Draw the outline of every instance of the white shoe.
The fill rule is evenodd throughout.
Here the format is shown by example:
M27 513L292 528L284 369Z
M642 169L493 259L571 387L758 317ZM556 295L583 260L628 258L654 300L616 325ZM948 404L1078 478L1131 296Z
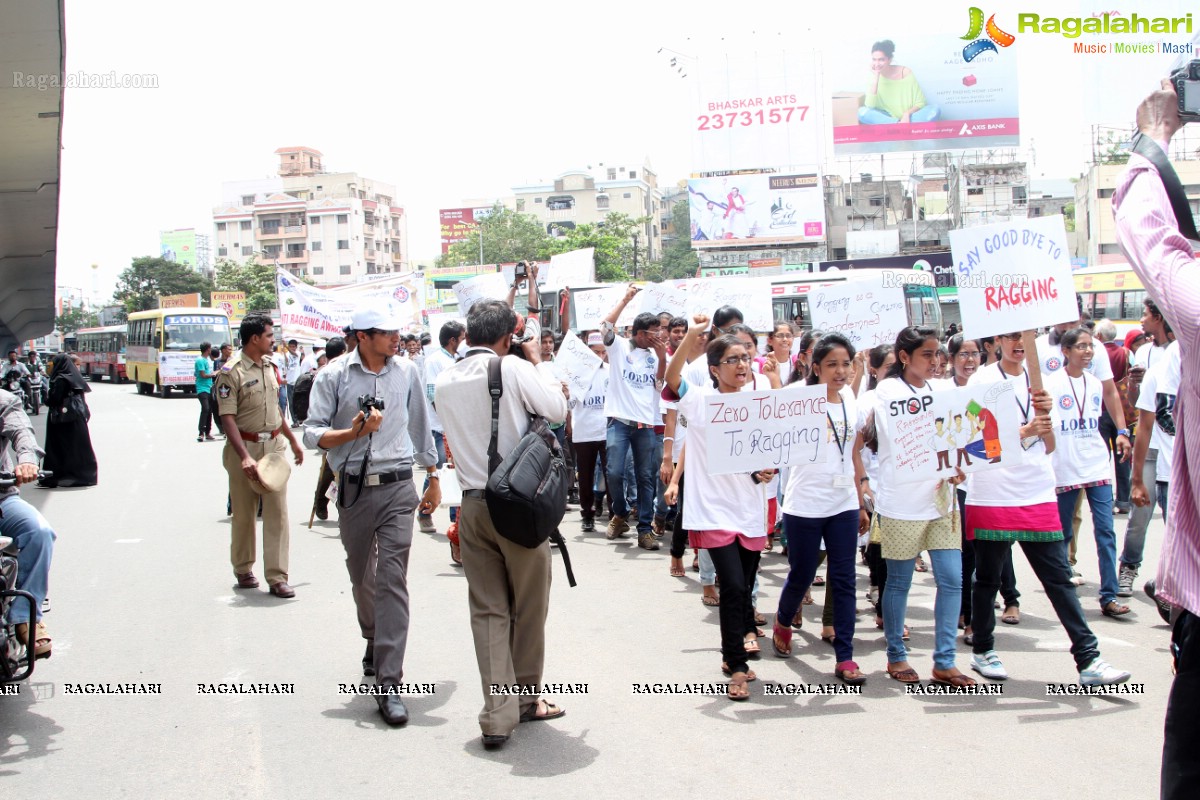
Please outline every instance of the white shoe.
M1098 656L1080 672L1080 683L1085 686L1098 686L1123 683L1129 680L1131 673L1116 669Z
M986 678L996 680L1004 680L1008 678L1008 674L997 653L993 649L981 654L973 654L970 667Z

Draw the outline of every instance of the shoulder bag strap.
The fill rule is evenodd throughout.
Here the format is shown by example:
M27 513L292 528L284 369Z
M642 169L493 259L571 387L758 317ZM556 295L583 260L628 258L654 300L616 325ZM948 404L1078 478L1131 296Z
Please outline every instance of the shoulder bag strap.
M1144 157L1154 165L1168 196L1180 233L1186 238L1193 241L1200 241L1200 235L1197 231L1186 194L1176 172L1160 146L1151 138L1139 133L1132 139L1132 151Z
M502 361L500 357L494 357L488 363L488 383L491 400L491 434L488 451L489 465L489 474L493 473L499 468L501 461L498 449L499 402L503 392L501 369Z

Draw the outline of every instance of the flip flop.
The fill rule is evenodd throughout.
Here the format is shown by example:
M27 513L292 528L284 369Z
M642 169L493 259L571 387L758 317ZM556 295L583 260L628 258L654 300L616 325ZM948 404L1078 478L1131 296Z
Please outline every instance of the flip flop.
M931 684L960 688L972 686L975 686L977 682L967 675L960 673L953 675L947 675L943 672L943 677L939 677L940 670L934 669L931 675Z
M1008 606L1005 610L1001 620L1004 624L1016 625L1020 623L1020 614L1018 606Z
M761 651L756 639L748 639L744 641L744 648L748 657L757 657Z
M792 652L791 642L792 638L792 631L788 628L782 626L777 623L773 627L772 645L776 656L780 658L786 658L791 656ZM783 641L786 647L780 647L779 640Z
M670 576L682 578L686 575L681 559L679 564L677 567L673 562L670 568Z
M713 597L709 595L702 594L702 601L703 605L710 607L714 607L719 606L719 597Z
M727 697L732 701L740 702L749 700L749 694L747 677L747 673L735 673L735 675L741 675L741 678L734 677L727 685Z
M725 662L722 662L721 667L721 672L727 677L732 677L733 673ZM752 682L757 680L757 676L754 671L748 669L746 672L746 682Z
M864 684L868 677L862 673L858 665L853 661L839 662L835 667L835 676L839 678L843 683L853 686L858 686Z
M826 579L821 576L817 576L813 579L812 586L822 586L826 585Z
M892 671L890 663L885 669L891 678L899 682L907 684L915 684L920 682L920 677L913 669L909 668L901 670Z

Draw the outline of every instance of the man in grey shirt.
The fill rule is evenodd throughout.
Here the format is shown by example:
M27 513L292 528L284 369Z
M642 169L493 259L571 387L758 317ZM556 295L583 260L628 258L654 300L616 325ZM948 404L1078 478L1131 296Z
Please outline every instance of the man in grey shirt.
M419 504L421 513L431 513L440 504L440 485L436 473L437 456L428 420L424 388L413 362L396 357L402 321L391 301L374 301L355 310L351 325L359 345L353 353L330 362L314 379L303 439L307 446L327 451L328 461L339 481L339 526L362 636L368 641L364 667L372 666L376 675L376 699L385 722L398 726L408 721L408 712L399 694L409 622L407 568L418 501L412 463L422 466L431 480ZM370 574L371 555L378 545L378 562L374 575ZM359 402L364 396L376 400L366 408Z

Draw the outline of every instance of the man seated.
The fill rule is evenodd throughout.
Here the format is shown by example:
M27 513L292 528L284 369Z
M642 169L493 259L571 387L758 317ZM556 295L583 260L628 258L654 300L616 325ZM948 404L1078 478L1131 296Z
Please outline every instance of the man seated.
M48 589L48 578L56 534L41 513L22 499L16 486L0 490L0 535L14 539L18 548L18 572L16 588L27 592L34 597L35 629L34 658L49 658L51 654L51 639L41 618L43 605ZM14 394L0 390L0 464L0 472L15 473L17 485L33 482L38 479L38 465L44 453L38 446L28 416L24 413L21 401ZM29 608L26 602L15 602L10 610L9 622L15 624L18 638L28 642ZM16 453L15 471L9 452L9 446Z

